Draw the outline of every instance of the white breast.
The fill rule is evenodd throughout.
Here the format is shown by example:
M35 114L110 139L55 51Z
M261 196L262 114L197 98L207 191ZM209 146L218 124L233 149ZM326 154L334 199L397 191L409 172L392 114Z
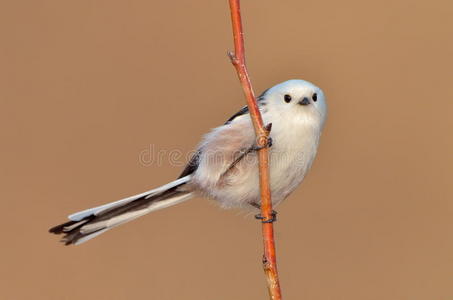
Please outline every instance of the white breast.
M277 116L272 116L273 126L271 136L274 141L274 145L271 149L270 154L270 170L271 186L273 202L276 205L286 198L302 181L311 166L316 155L321 129L317 121L299 116L292 118Z

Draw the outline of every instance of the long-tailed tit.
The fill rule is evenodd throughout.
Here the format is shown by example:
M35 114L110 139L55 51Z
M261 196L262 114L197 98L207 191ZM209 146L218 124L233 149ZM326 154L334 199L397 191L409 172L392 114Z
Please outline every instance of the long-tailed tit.
M256 138L247 107L243 107L239 112L235 114L224 124L205 135L196 152L177 180L152 190L121 200L79 212L69 216L70 221L52 228L50 232L64 235L62 240L66 245L82 243L114 227L132 220L151 212L186 201L195 196L202 196L213 199L224 208L239 208L255 209L260 207L260 195ZM273 206L277 205L289 195L302 181L314 160L327 113L326 101L322 90L311 83L301 80L289 80L266 90L257 100L265 124L273 124L270 134L271 142L269 153L271 194Z

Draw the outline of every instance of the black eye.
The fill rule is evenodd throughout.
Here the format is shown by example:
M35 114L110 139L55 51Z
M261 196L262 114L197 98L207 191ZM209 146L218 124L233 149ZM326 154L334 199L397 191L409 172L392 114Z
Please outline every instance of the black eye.
M292 100L292 97L289 95L288 94L284 95L284 100L287 104L288 103Z
M313 101L315 101L316 103L317 99L317 95L315 92L312 96Z

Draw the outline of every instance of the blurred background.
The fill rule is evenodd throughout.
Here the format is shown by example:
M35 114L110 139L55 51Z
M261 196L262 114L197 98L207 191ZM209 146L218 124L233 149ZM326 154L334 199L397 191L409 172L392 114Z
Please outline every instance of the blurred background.
M0 299L207 299L268 299L261 264L262 245L258 221L237 211L222 211L211 202L200 198L147 216L109 232L79 247L65 247L47 232L48 228L65 220L68 214L150 189L176 178L186 161L185 155L170 158L168 152L176 149L183 155L194 149L201 136L210 128L222 123L245 103L237 76L225 53L232 45L228 1L0 1L0 200L1 218ZM329 116L317 158L305 182L280 206L276 232L281 282L285 299L404 300L453 299L452 173L453 161L452 119L453 97L453 6L450 0L416 1L397 0L367 1L264 0L242 2L249 71L257 94L275 84L295 77L311 81L323 88L329 100Z

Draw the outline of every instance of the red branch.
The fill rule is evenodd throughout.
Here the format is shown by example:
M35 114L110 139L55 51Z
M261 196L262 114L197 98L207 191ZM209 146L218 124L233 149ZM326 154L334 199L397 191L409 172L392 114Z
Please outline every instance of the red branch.
M245 62L245 53L242 24L240 10L240 0L229 0L231 14L235 53L227 52L236 70L244 92L257 139L257 145L261 148L258 152L259 162L260 190L261 196L261 214L264 221L272 219L272 208L269 173L268 140L270 126L265 127L257 103L248 74ZM281 293L277 270L273 223L262 223L262 232L264 245L263 266L266 277L271 300L281 300Z

